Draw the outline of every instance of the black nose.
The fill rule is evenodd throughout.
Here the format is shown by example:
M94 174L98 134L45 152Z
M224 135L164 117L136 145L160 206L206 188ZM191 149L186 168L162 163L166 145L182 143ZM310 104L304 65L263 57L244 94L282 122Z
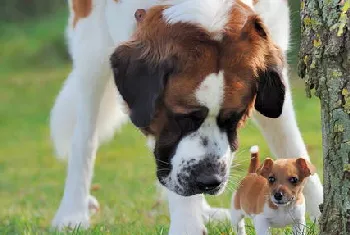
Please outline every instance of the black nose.
M205 192L211 191L219 187L221 184L223 180L220 176L215 174L213 175L200 174L196 179L197 185L200 191Z
M278 192L274 194L274 198L278 201L282 200L283 196L284 195L280 192Z

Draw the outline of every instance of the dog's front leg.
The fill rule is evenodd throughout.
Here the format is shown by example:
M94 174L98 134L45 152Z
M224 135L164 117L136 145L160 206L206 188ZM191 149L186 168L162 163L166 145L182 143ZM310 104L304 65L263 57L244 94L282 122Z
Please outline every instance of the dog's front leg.
M109 64L109 50L108 45L112 44L105 27L103 25L104 19L97 14L98 10L103 11L103 4L95 6L102 9L94 9L93 14L77 25L74 30L73 39L73 50L72 48L74 69L70 76L66 86L71 86L59 94L66 97L58 98L52 113L56 118L65 116L75 114L72 134L70 146L68 153L68 169L63 198L56 214L52 222L53 227L59 228L79 226L85 228L89 226L89 209L98 209L98 204L94 197L89 195L96 153L99 143L98 135L100 134L97 126L102 98L112 74ZM58 128L64 128L64 122L57 122ZM73 110L66 108L71 103L75 104ZM65 93L69 91L71 94Z
M96 153L98 146L98 139L96 125L101 97L103 93L108 76L99 76L96 80L96 84L91 81L86 81L79 87L77 87L77 119L72 140L72 144L68 159L68 171L64 190L64 194L59 208L52 223L53 226L58 228L79 226L86 229L89 225L89 209L98 209L98 204L95 198L89 195ZM83 76L81 79L88 77L81 75L76 76Z
M207 231L204 223L203 214L203 205L204 195L197 195L188 197L184 197L171 192L168 193L169 201L169 207L171 223L170 226L169 235L206 235Z
M304 215L302 218L295 221L294 220L293 229L293 235L304 235L306 232L306 223Z
M255 230L257 235L270 235L270 225L267 219L261 216L257 215L253 220L254 222Z
M287 158L304 157L310 160L303 140L299 129L297 125L295 114L292 101L291 91L288 82L287 72L285 68L283 76L286 86L286 95L282 115L276 119L267 118L256 112L254 116L254 119L260 128L269 145L270 149L277 158ZM304 189L304 193L306 200L306 204L307 210L313 218L318 218L320 215L319 205L323 202L323 187L317 174L310 176Z

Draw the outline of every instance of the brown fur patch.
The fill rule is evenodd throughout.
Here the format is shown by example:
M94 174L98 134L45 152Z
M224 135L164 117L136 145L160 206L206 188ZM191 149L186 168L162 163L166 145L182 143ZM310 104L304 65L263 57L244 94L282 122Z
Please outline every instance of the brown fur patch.
M217 59L219 55L218 47L218 43L210 38L210 35L204 30L196 26L188 24L180 24L168 25L163 21L162 12L166 6L159 6L148 10L144 18L139 24L136 32L133 37L135 41L127 43L132 47L144 47L140 57L148 60L152 64L157 64L161 61L172 60L176 60L176 67L174 72L171 76L164 91L163 99L157 110L155 117L148 130L157 135L160 133L167 121L166 108L172 112L180 114L187 114L197 109L201 105L195 100L194 92L199 86L205 77L212 73L218 72L218 64ZM142 45L135 45L142 41Z
M239 2L233 6L222 44L222 57L221 62L225 72L225 97L223 105L223 110L235 110L235 112L243 112L244 114L238 126L242 126L254 109L254 103L257 90L256 84L261 71L265 71L271 66L280 67L282 62L281 52L273 43L268 31L264 26L261 19L253 12L251 8Z
M119 47L113 57L117 61L116 65L121 64L129 66L128 75L133 74L138 68L143 75L141 70L159 72L159 70L168 71L159 79L154 76L143 77L158 86L163 86L155 105L149 105L155 109L150 111L152 118L147 127L142 126L143 133L155 136L156 140L156 148L163 144L170 147L175 146L183 136L189 133L183 129L191 129L192 123L186 123L186 128L181 127L175 117L191 114L196 111L204 108L196 99L195 94L197 89L208 75L224 71L224 97L219 116L217 117L220 128L226 131L232 148L237 149L237 128L242 126L253 110L259 79L259 72L266 70L269 66L281 64L281 51L275 47L269 34L265 30L260 19L251 8L238 1L231 10L228 22L223 32L223 39L219 41L213 39L212 34L200 26L187 23L181 23L169 24L164 21L163 10L169 6L157 6L147 10L145 17L139 23L136 31L131 40ZM148 85L147 81L138 81L139 75L129 79L133 81L132 85L122 89L131 91L141 82ZM136 87L139 91L148 94L155 91L148 92L144 88ZM145 107L143 98L140 107ZM170 67L170 73L166 68ZM131 102L134 106L136 102ZM167 154L171 153L170 149Z
M256 153L251 153L251 159L250 164L248 169L248 173L256 173L260 166L260 153L258 152Z
M73 23L73 27L75 27L77 23L81 18L85 18L89 16L92 10L92 0L73 0L73 8L74 14Z
M149 40L162 39L159 41L151 43L158 46L156 52L166 51L162 54L153 55L151 59L160 60L164 59L164 57L175 56L178 62L186 62L180 65L179 72L169 80L164 97L164 104L174 112L186 114L192 111L200 106L195 99L194 95L195 91L203 80L210 74L223 70L225 75L224 101L222 109L224 114L231 115L232 111L239 113L243 113L242 119L238 126L241 126L250 115L254 107L254 101L256 90L256 78L258 71L265 69L267 60L267 55L269 55L272 42L268 40L264 40L255 30L252 18L256 17L253 11L245 5L238 3L234 5L224 38L222 42L218 42L211 39L209 35L203 29L187 24L175 24L164 28L157 13L161 8L156 8L147 13L146 23L138 28L138 32L134 37L143 39L147 37ZM252 20L251 24L247 24L248 20ZM156 23L159 27L155 28Z
M241 182L234 199L234 205L235 209L240 209L244 210L248 214L259 214L263 212L265 203L267 198L269 194L268 189L268 184L267 180L263 177L257 174L253 173L254 174L248 174Z
M190 24L182 23L170 25L165 23L162 16L162 11L168 6L157 6L148 10L142 21L138 25L137 30L133 37L134 40L127 44L131 47L143 48L140 57L154 64L158 64L171 58L176 58L176 71L169 79L163 95L162 105L159 105L154 119L148 129L152 134L159 135L161 131L167 124L167 117L165 108L175 113L182 114L188 114L202 106L195 100L195 92L201 83L209 74L224 71L225 76L224 99L222 107L223 117L229 117L233 112L241 114L241 120L236 127L242 126L254 108L254 101L256 93L258 71L265 70L270 63L275 64L280 58L275 56L279 51L274 52L275 47L267 34L264 39L255 27L256 15L251 8L242 3L238 2L233 7L224 35L222 42L213 40L210 34L201 28Z
M268 175L276 177L276 183L270 187L275 191L279 188L285 193L289 195L297 197L298 195L302 193L302 189L305 183L305 179L311 175L309 174L305 175L305 166L301 167L297 163L299 159L279 159L275 161L272 171ZM297 177L298 183L294 185L289 182L290 177ZM311 162L310 165L311 167Z

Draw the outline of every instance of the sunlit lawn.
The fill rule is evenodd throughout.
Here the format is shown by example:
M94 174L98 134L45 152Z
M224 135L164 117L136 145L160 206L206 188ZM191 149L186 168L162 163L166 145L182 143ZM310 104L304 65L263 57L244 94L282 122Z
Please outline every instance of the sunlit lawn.
M34 70L27 72L9 72L0 76L0 209L0 234L40 234L49 232L49 224L59 204L63 191L66 163L57 161L53 156L48 127L49 112L55 96L69 71L68 65L52 69ZM91 234L167 234L169 219L166 204L153 208L157 199L154 185L155 179L154 160L146 147L144 137L130 124L122 129L109 144L101 148L98 155L93 183L99 186L99 190L93 192L101 204L101 210L92 220L93 227L87 232ZM321 153L322 147L318 99L306 99L301 82L294 82L294 99L299 123L313 161L320 171L322 164ZM262 156L269 156L268 148L259 132L253 124L249 123L240 131L240 147L237 160L241 165L233 170L234 177L233 181L245 174L247 161L249 157L249 149L251 145L260 144ZM227 190L222 196L209 198L210 204L227 208L230 204L231 191ZM210 225L210 234L233 234L229 225ZM280 231L276 234L285 234Z

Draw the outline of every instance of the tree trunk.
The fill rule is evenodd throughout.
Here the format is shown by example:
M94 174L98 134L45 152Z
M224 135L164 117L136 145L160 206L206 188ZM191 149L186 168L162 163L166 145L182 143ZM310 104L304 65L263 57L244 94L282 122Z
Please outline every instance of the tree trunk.
M350 19L350 0L302 0L301 3L301 43L299 67L299 75L305 79L307 95L311 97L311 90L315 88L315 95L321 99L324 164L324 203L321 208L322 214L320 221L320 235L350 235Z

